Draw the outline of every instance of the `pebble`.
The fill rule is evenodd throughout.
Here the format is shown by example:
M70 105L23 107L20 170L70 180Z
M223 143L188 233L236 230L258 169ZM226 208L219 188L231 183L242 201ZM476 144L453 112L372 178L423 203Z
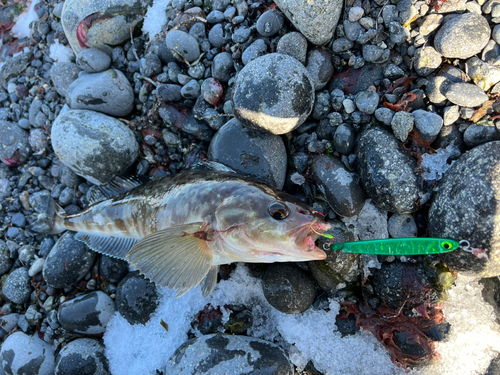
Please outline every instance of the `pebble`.
M5 242L4 241L0 241L0 276L1 276L7 273L11 268L14 262L13 261L10 257L10 252L6 246Z
M455 123L459 118L460 114L459 113L459 108L461 108L457 105L452 105L454 106L445 107L443 110L443 124L444 126L448 126Z
M227 35L225 30L222 25L221 23L214 25L209 32L208 37L208 39L211 45L216 48L221 48L231 39Z
M206 102L216 107L220 105L223 99L224 93L223 87L219 81L213 78L208 78L201 84L201 94Z
M30 297L32 290L31 283L31 279L28 273L28 268L22 267L11 272L6 279L5 283L2 289L2 292L5 297L11 301L16 304L22 304L28 301Z
M345 112L349 114L354 112L356 110L356 106L354 102L350 99L344 99L342 102Z
M284 143L281 137L276 135L267 135L243 126L237 119L232 119L221 127L211 141L208 152L208 156L209 160L219 162L231 168L237 172L252 176L267 183L272 186L278 189L282 189L285 182L287 163L287 155Z
M388 221L388 230L390 235L394 238L398 238L417 237L417 226L415 220L411 214L393 214Z
M162 72L162 63L159 57L154 53L150 52L145 55L145 57L140 60L140 72L143 76L150 77L158 74Z
M285 54L272 53L254 59L239 72L235 83L234 102L235 117L244 125L262 131L266 131L273 134L285 134L300 126L307 118L313 109L314 99L314 87L313 82L304 66L295 59Z
M308 52L307 58L307 63L306 68L309 73L309 75L313 82L314 90L320 90L324 88L330 80L333 75L334 69L332 62L332 55L329 53L321 49L313 49Z
M175 58L181 62L185 60L189 62L192 62L198 59L200 55L200 50L199 45L195 38L187 33L181 30L170 30L167 34L166 39L166 43L167 47Z
M69 331L77 333L92 335L104 333L107 325L115 313L115 303L108 295L101 291L96 291L88 294L82 295L61 304L58 313L58 320L62 327Z
M288 55L295 58L300 61L304 66L306 62L307 50L307 41L305 37L301 33L297 32L290 32L281 37L278 43L277 48L277 53L284 54Z
M412 112L414 119L415 123L415 127L422 141L426 142L430 145L435 140L440 132L443 125L443 118L437 114L423 110L417 110Z
M77 374L80 375L110 375L109 364L105 354L105 348L98 340L87 338L79 338L70 342L61 349L57 357L55 364L55 375Z
M76 58L76 65L81 69L89 73L97 73L102 72L108 69L111 64L111 60L110 56L106 53L96 48L89 48L81 51Z
M442 60L441 55L432 47L429 46L418 49L416 53L413 67L418 74L422 76L427 76L436 70L441 64Z
M472 57L466 61L466 68L470 77L472 77L473 82L484 91L487 91L493 86L500 81L500 69L481 60L476 57Z
M242 55L241 59L243 64L246 65L251 61L258 57L262 56L262 55L266 54L268 48L266 44L263 39L258 39L245 49Z
M485 125L471 124L466 129L463 134L463 138L464 142L467 147L472 148L477 146L481 144L493 141L500 140L500 133L496 127L491 125Z
M338 53L345 52L349 50L353 47L354 43L354 42L346 38L336 38L332 43L332 50L334 53Z
M118 283L127 275L129 271L129 267L127 262L120 259L110 257L105 255L101 255L99 262L99 273L107 282L112 283Z
M68 62L54 63L51 69L51 78L57 93L63 97L65 97L68 89L72 82L77 79L81 70L75 63Z
M62 162L80 176L95 184L107 183L117 174L123 173L136 159L139 150L139 146L132 131L121 122L111 117L97 112L86 110L73 110L58 116L52 127L52 146Z
M195 80L194 79L190 81L185 85L184 85L180 91L180 93L184 98L189 99L195 99L200 95L201 91L199 83Z
M272 9L263 13L258 19L256 25L257 32L264 37L269 37L274 35L283 27L284 21L284 17L277 10Z
M400 111L395 113L392 118L391 125L392 130L395 137L402 142L406 142L409 134L413 129L415 120L413 115L409 113L404 111Z
M204 121L199 120L192 115L194 114L190 114L183 122L181 126L182 130L187 133L202 141L209 142L213 138L214 132L212 128Z
M230 79L234 70L234 66L232 57L230 53L226 52L221 52L214 57L212 64L212 77L217 80L221 82L228 82Z
M390 126L395 113L391 110L389 108L381 107L375 110L374 114L376 119L381 122L386 126Z
M117 311L131 324L144 324L148 321L150 317L155 311L158 304L159 296L156 289L155 284L146 279L141 275L135 272L129 274L121 280L117 287L115 303Z
M333 136L333 143L336 151L342 154L349 154L353 151L355 143L355 132L349 124L342 124L337 127Z
M386 49L382 49L381 47L374 45L369 45L367 44L362 47L362 50L363 58L368 62L381 64L389 60L390 55L390 50Z
M174 84L162 84L157 87L157 94L160 99L164 101L174 102L177 101L181 100L182 98L181 92L182 86Z
M358 110L362 112L370 115L374 113L378 105L379 100L379 96L376 91L372 90L368 90L361 92L357 95L355 103Z
M93 265L97 253L92 251L83 243L75 239L73 234L68 232L64 236L59 239L50 252L47 257L43 267L43 275L45 280L49 286L58 289L65 289L74 285L83 278Z
M364 9L358 6L354 6L349 9L348 17L350 22L356 22L358 21L363 17L364 13Z
M481 88L473 84L469 83L459 82L461 83L453 83L448 86L445 91L444 94L448 100L454 104L467 107L477 107L481 105L488 100L488 97Z
M62 184L63 184L67 187L72 187L70 188L77 186L81 183L82 183L83 179L72 171L70 168L63 164L60 164L59 167L59 176L58 176Z
M0 120L0 159L5 163L4 159L8 159L14 156L15 151L19 149L20 155L19 163L24 163L31 153L29 142L29 133L18 126L17 124L7 121Z

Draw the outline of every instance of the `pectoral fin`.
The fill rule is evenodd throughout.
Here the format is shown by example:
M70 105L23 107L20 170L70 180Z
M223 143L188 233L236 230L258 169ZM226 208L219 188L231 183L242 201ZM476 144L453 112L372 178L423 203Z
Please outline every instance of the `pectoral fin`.
M202 291L203 297L206 297L211 294L217 283L217 278L219 267L220 266L211 266L211 267L203 282L202 287Z
M212 263L212 255L203 237L203 223L194 223L161 230L145 237L132 247L126 256L129 262L145 276L159 286L177 290L176 297L180 297L203 280L209 271Z

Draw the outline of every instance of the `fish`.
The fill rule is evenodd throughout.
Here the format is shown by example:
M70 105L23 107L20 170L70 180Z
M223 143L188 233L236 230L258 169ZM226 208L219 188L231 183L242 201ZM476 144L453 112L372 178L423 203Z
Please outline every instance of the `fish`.
M116 258L128 261L130 265L158 286L174 289L178 298L200 283L203 296L207 296L215 289L219 266L236 262L261 263L321 260L326 258L326 253L315 245L316 238L332 227L320 214L298 199L251 177L243 176L218 163L210 162L204 170L189 170L144 183L144 179L118 177L108 185L99 188L89 201L90 206L79 213L67 215L62 208L55 204L52 214L39 222L33 229L48 228L51 233L61 233L67 230L76 231L75 238L83 242L92 250ZM105 199L99 201L100 193Z

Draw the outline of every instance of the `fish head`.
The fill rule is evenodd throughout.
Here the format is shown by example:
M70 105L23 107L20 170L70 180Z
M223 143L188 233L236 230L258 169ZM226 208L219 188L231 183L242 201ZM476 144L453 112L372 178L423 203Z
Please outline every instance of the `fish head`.
M273 188L248 186L229 197L218 207L215 214L217 230L225 251L235 261L264 263L279 262L321 260L326 258L326 253L315 245L315 241L322 233L331 228L331 224L326 223L321 215L296 198Z

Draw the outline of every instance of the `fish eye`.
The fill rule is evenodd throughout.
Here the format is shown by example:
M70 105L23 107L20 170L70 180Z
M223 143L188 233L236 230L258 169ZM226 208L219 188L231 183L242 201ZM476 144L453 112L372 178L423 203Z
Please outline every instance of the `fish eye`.
M276 220L282 220L286 218L289 214L289 210L287 206L280 202L274 202L268 207L268 211L271 217L272 217Z
M440 244L442 245L441 246L445 249L447 249L447 250L452 248L453 245L449 242L444 242Z

